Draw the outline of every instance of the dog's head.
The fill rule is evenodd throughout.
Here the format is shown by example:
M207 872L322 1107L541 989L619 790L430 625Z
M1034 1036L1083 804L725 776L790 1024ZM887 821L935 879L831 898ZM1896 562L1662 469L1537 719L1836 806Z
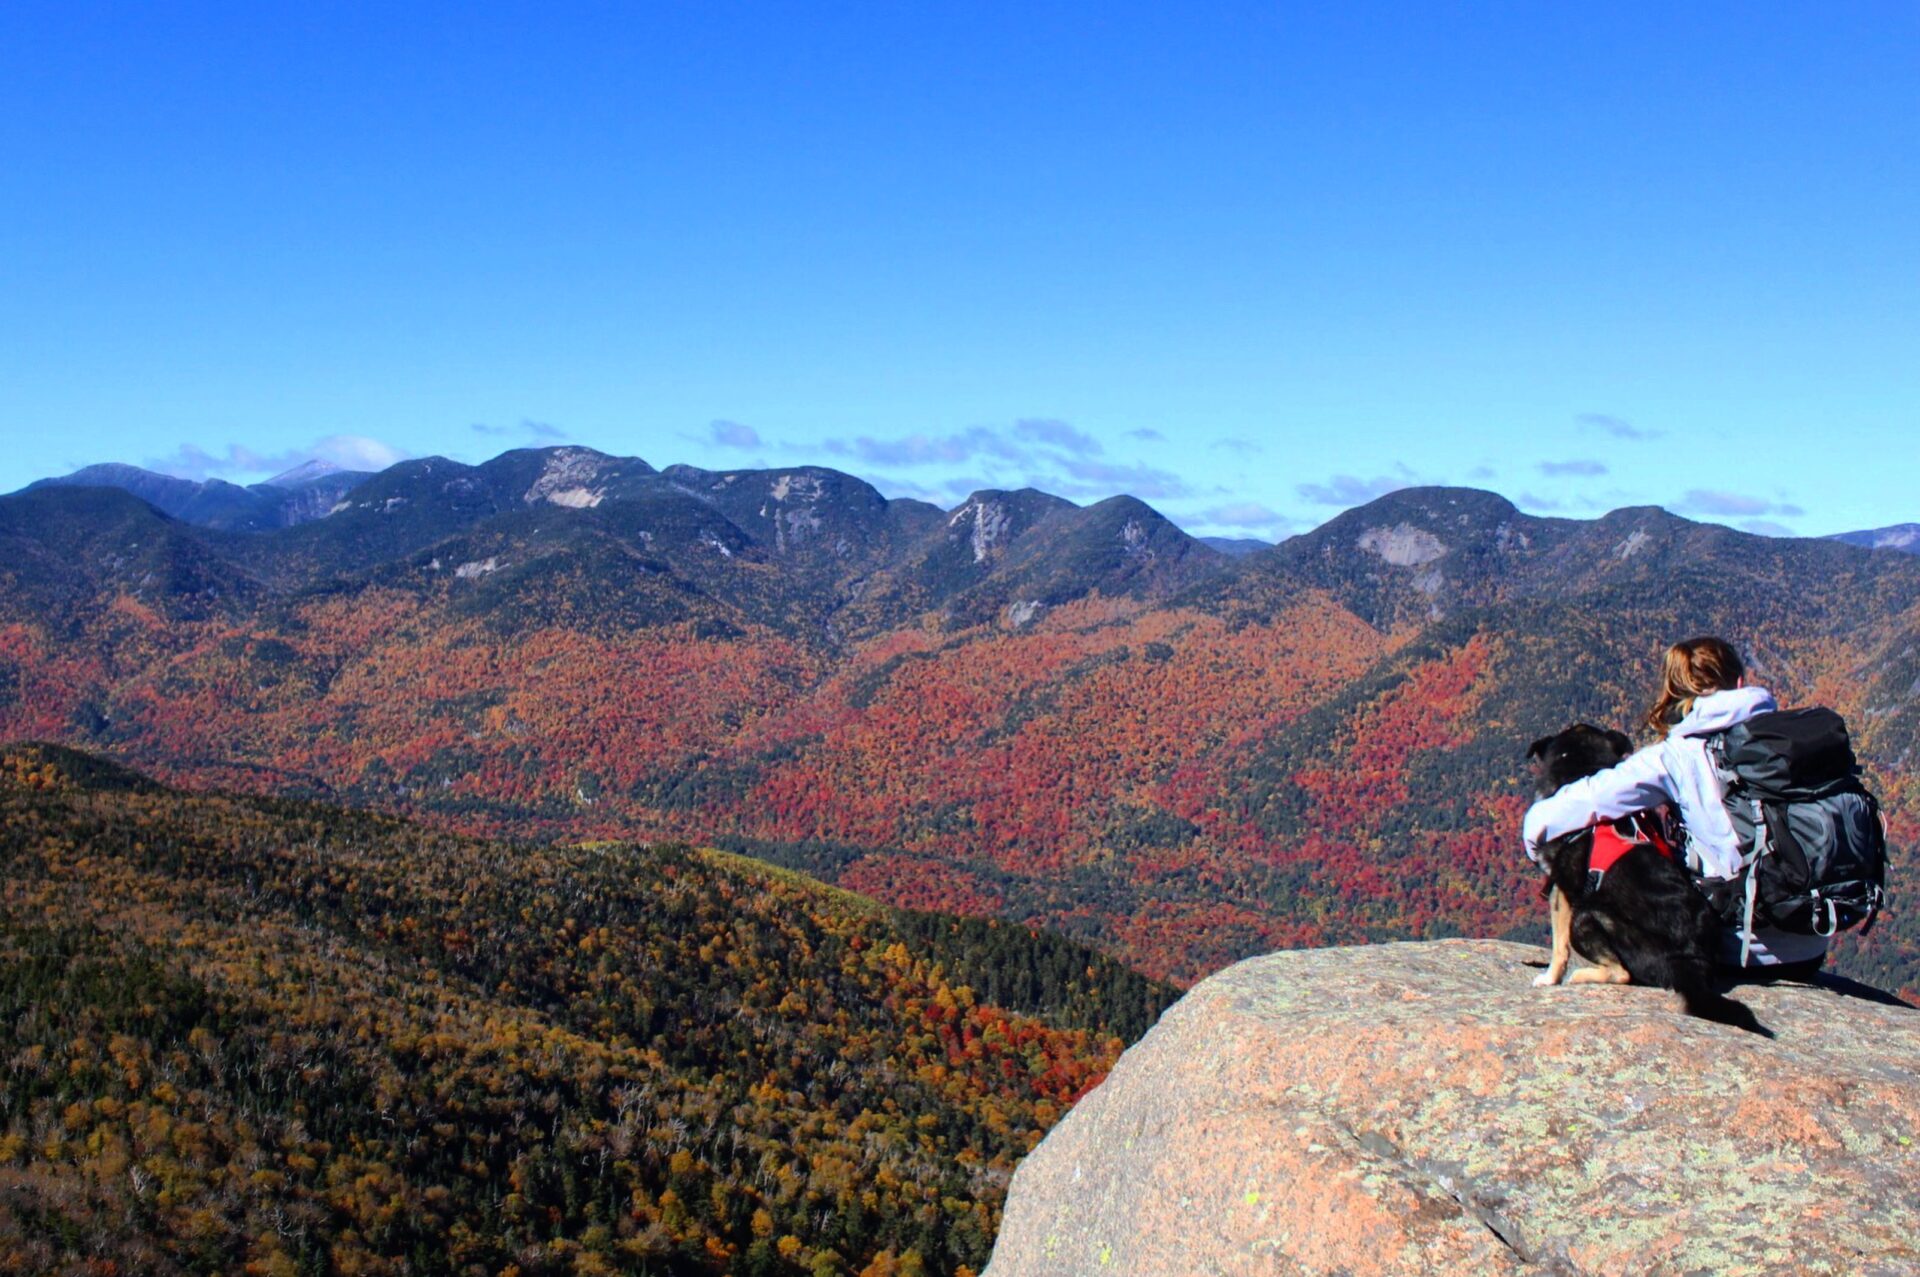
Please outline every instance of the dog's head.
M1538 739L1528 747L1527 757L1533 769L1538 794L1544 798L1567 784L1615 765L1632 751L1631 739L1619 731L1603 729L1586 723L1578 723L1556 734Z

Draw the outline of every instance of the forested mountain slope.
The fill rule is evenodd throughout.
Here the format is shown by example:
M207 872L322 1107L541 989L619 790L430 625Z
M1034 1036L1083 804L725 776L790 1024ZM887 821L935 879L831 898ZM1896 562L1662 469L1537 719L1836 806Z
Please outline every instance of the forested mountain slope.
M536 846L480 841L313 803L177 793L93 757L44 745L0 752L0 1058L7 1062L0 1153L0 1266L36 1272L824 1272L961 1272L985 1263L1012 1165L1172 998L1172 992L1060 938L1001 923L901 912L753 862L673 845Z

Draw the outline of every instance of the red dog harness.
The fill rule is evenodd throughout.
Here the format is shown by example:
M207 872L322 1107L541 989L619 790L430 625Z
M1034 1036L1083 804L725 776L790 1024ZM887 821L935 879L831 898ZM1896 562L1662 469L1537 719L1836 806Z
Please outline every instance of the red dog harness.
M1592 841L1587 884L1589 892L1598 889L1606 873L1628 852L1641 848L1650 848L1669 859L1674 859L1674 849L1663 828L1663 822L1656 811L1647 810L1591 827Z

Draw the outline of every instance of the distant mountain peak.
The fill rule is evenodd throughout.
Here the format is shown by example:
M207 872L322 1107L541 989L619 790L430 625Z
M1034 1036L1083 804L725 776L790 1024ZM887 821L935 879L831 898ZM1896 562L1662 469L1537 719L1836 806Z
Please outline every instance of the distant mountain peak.
M1920 523L1906 523L1877 529L1837 534L1830 539L1870 549L1889 549L1920 554Z
M198 482L122 463L103 463L88 466L67 476L39 480L28 488L107 487L127 492L168 515L194 525L219 529L255 531L284 526L322 515L335 499L328 490L344 491L365 476L342 471L314 475L303 482L263 484L246 489L217 477Z
M199 491L203 485L194 481L173 476L125 463L108 462L91 464L66 475L39 479L28 485L26 490L54 486L97 486L118 488L141 495L149 491L175 493L191 493Z
M1215 535L1208 535L1197 538L1204 544L1232 558L1239 558L1264 550L1271 549L1275 543L1263 539L1244 537L1231 537Z
M976 491L946 516L949 541L966 540L975 564L985 564L1000 557L1008 543L1049 514L1076 508L1071 501L1029 488L1013 491L989 489Z
M1488 544L1503 550L1532 548L1531 531L1552 522L1527 515L1498 493L1468 488L1424 487L1398 490L1343 512L1319 527L1281 543L1290 555L1355 547L1376 558L1399 567L1416 567L1437 560L1464 544Z
M54 483L79 484L96 483L102 486L117 486L122 483L142 480L167 481L189 485L192 481L154 471L127 463L107 462L89 465L61 478L42 480L38 483Z
M294 488L341 473L345 468L323 458L312 458L263 481L260 486L279 488Z
M1481 520L1506 520L1522 513L1510 500L1492 491L1465 487L1426 486L1398 489L1355 509L1359 512L1402 517L1413 516L1437 522L1448 521L1466 524Z

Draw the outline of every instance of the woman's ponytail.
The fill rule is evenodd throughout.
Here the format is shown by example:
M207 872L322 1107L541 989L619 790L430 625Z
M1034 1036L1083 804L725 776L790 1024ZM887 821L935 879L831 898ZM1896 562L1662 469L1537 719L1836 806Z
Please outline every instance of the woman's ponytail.
M1733 645L1717 637L1701 636L1674 643L1664 656L1662 688L1645 721L1647 727L1655 736L1664 736L1674 723L1685 716L1698 696L1737 687L1746 669Z

